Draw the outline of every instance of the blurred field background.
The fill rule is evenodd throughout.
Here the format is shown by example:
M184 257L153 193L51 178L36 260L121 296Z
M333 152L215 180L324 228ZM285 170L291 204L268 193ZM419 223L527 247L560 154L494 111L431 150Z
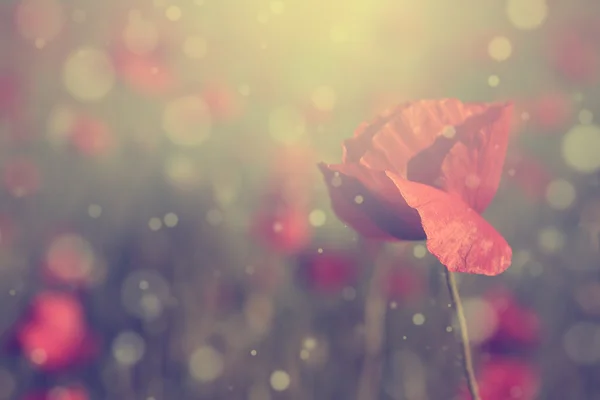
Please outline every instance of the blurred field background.
M341 143L358 125L386 107L410 99L456 97L466 101L513 100L516 106L513 134L500 190L486 217L507 239L514 249L513 267L499 277L461 276L460 281L484 400L600 400L600 279L598 259L600 223L600 128L594 119L600 110L600 3L592 0L344 0L165 0L143 1L5 0L0 3L0 261L0 399L58 400L119 399L162 400L206 399L431 400L466 399L456 335L439 264L421 243L376 244L360 239L334 217L315 163L341 160Z

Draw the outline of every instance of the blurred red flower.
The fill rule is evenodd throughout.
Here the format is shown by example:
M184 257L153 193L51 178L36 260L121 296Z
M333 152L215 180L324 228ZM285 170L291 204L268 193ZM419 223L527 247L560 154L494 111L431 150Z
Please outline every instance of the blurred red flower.
M167 64L163 56L156 53L152 53L147 55L139 55L124 49L118 49L114 54L113 58L118 74L125 83L135 91L143 95L150 96L160 96L171 93L178 84L177 78L173 72L171 66Z
M597 44L600 37L600 31L597 18L577 18L566 23L558 29L554 34L549 36L549 57L556 71L567 80L576 84L593 84L598 82L600 67L600 51Z
M27 157L18 157L6 162L3 166L3 174L4 186L9 193L15 197L26 197L37 193L40 189L42 178L37 164L31 159Z
M17 76L3 72L0 76L0 117L12 117L15 113L19 112L19 105L22 101L22 96Z
M402 301L407 301L415 299L424 293L424 285L422 276L412 269L403 267L399 268L393 268L386 274L382 276L380 284L383 292L387 299Z
M274 249L288 253L298 251L309 243L311 231L309 224L307 211L301 208L292 207L281 204L279 200L272 200L273 205L273 209L269 210L265 209L258 214L254 227L254 233L260 237L262 241Z
M116 139L106 122L101 119L89 115L81 114L76 120L73 125L71 133L71 141L76 150L85 156L101 156L106 154L112 150L116 145Z
M77 298L70 294L48 291L40 294L34 299L30 307L30 312L27 318L17 331L17 340L26 358L39 369L49 371L64 368L85 361L95 353L95 343L84 319L84 311Z
M480 369L478 380L481 398L487 400L505 400L509 399L530 400L536 399L539 389L540 384L538 373L534 367L520 360L509 358L495 358L485 363ZM463 389L463 399L470 400L471 396L466 389Z
M573 115L574 107L573 101L567 94L559 92L551 92L538 97L532 101L531 108L532 118L533 122L543 130L556 129L564 128L568 124L570 119Z
M543 199L548 185L553 178L545 166L538 160L534 156L516 152L507 161L507 172L510 178L527 196L533 200Z
M347 254L335 252L325 252L322 254L314 253L300 257L300 275L309 289L321 293L336 293L353 284L357 275L356 264L351 257Z
M77 386L59 386L46 390L33 392L26 395L21 400L87 400L90 398L87 392L83 387Z
M497 327L495 333L488 341L491 345L508 345L512 347L520 345L533 345L539 341L541 331L539 318L535 312L520 305L509 290L502 288L497 288L487 293L484 297L496 312Z
M497 275L510 266L512 250L503 237L479 215L488 207L498 189L508 143L512 112L512 104L463 103L453 98L405 103L381 115L373 121L362 125L355 133L354 137L345 141L343 163L335 165L320 163L320 168L326 180L334 211L345 222L364 236L386 240L427 240L427 248L451 271Z
M241 96L225 84L214 83L202 90L202 96L208 107L213 118L217 121L229 121L237 119L243 114L244 106Z

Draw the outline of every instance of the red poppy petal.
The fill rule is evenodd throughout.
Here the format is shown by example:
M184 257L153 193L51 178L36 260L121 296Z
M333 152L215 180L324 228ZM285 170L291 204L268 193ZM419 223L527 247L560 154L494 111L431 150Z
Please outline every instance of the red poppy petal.
M410 207L406 203L391 180L381 171L370 170L358 164L329 165L321 163L319 166L324 176L329 192L333 209L339 218L365 237L386 240L421 240L426 238L421 225L418 213Z
M355 131L353 137L344 141L343 150L343 163L358 163L363 156L369 151L377 151L370 145L373 138L389 121L395 117L395 113L397 110L388 109L387 111L380 114L371 122L361 124ZM384 155L379 159L386 162L388 162Z
M512 251L505 239L487 222L476 212L457 197L443 192L435 188L415 182L408 181L388 171L388 176L394 183L404 198L407 204L417 210L421 218L423 228L427 236L427 248L452 272L474 273L488 275L498 275L507 269L511 263Z
M457 128L457 133L460 137L460 141L449 152L444 159L442 167L443 187L447 192L456 194L477 212L481 213L489 206L497 191L502 174L511 129L513 108L512 104L496 104L490 106L486 111L474 117L470 118L461 126Z
M355 137L345 142L345 155L344 162L356 162L359 158L361 163L375 169L388 169L403 177L407 174L408 162L415 156L432 145L438 137L442 136L446 127L451 126L458 126L464 123L469 116L476 115L484 112L491 105L483 103L463 103L456 99L442 99L440 100L424 100L406 103L400 105L381 114L372 123L366 124L357 130Z

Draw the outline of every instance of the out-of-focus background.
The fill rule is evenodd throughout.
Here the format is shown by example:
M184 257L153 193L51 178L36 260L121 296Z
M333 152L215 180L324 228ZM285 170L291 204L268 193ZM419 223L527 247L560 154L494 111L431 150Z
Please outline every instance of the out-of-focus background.
M499 277L461 276L460 280L483 400L591 400L600 398L600 276L599 272L600 192L600 129L594 117L600 113L600 5L596 0L326 0L135 0L131 1L3 0L0 9L0 398L39 400L137 399L144 400L206 399L431 400L466 399L457 338L440 267L422 243L377 244L362 240L334 217L315 163L340 161L342 140L378 111L404 100L449 97L470 101L513 100L517 108L501 189L485 216L514 246L513 266Z

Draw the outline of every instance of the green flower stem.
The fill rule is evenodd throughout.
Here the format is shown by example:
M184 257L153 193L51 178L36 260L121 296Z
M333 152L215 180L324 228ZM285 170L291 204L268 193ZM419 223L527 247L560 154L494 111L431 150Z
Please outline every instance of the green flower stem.
M447 285L449 291L452 307L455 308L459 324L463 357L463 365L465 377L468 385L469 391L473 400L481 400L478 386L474 371L472 356L470 346L467 326L463 308L454 274L447 270L447 268L443 267Z

